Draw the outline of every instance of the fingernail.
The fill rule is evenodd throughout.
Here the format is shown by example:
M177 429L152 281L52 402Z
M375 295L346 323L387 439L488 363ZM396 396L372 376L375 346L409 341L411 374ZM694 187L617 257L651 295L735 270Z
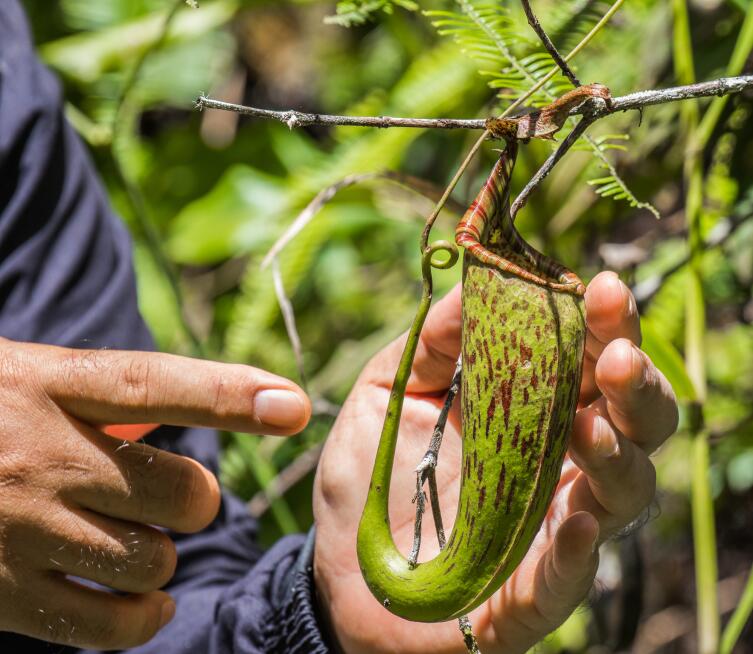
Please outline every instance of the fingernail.
M644 386L646 382L646 369L643 356L637 347L633 346L631 355L632 359L631 372L631 383L633 389L638 390Z
M598 415L594 417L594 431L596 438L595 450L600 457L607 459L619 454L619 444L615 433L607 421L601 416Z
M162 605L161 610L159 629L161 629L170 622L173 618L175 614L176 608L175 604L172 600L168 600Z
M258 392L254 398L254 413L259 422L276 427L290 428L298 426L303 422L305 409L303 399L295 392L279 389L271 389Z
M592 543L591 548L591 552L592 554L596 552L598 550L599 546L599 534L597 533Z

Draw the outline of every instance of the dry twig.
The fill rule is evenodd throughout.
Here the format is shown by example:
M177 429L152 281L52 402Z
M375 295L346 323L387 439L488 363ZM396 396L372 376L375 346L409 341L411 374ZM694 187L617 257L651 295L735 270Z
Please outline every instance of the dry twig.
M352 116L308 113L291 110L270 110L225 102L201 95L195 102L196 109L209 108L227 110L254 117L279 121L286 124L291 128L310 126L358 126L380 128L467 129L485 130L485 119L415 118L387 116ZM648 89L613 98L611 109L605 106L594 110L593 106L583 105L573 110L571 115L593 114L594 121L616 112L639 110L649 106L684 100L735 94L753 87L753 74L722 78L705 82L656 90Z

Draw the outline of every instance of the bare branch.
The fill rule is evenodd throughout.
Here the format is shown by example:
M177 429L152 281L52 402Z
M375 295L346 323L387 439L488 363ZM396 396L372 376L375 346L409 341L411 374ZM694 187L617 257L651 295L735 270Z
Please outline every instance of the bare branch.
M274 288L281 311L288 336L293 350L300 379L305 391L307 384L305 373L301 341L297 330L294 311L291 303L285 292L284 285L277 257L273 257L272 262L272 268Z
M336 125L384 128L398 127L407 128L458 129L485 130L486 119L408 118L385 116L350 116L306 113L293 110L279 111L252 107L225 102L201 95L196 101L195 106L200 110L207 108L227 110L259 118L277 120L286 124L291 128L315 125L337 126ZM606 106L594 107L592 103L587 103L573 110L570 115L583 115L592 114L594 119L602 118L614 112L636 110L649 106L684 100L727 95L738 93L753 87L753 74L734 77L720 78L715 80L689 85L656 90L645 90L613 98L611 108Z
M438 494L436 488L436 481L434 473L438 462L439 451L447 421L452 404L460 389L462 370L462 360L459 358L444 402L431 437L429 447L415 470L417 478L416 493L413 500L417 505L414 529L414 540L411 552L408 558L409 563L412 567L416 565L421 543L421 526L423 514L425 510L425 496L423 490L423 485L428 479L430 488L431 502L440 549L443 548L446 540L438 500Z
M402 118L386 116L350 116L299 112L293 109L284 111L264 109L226 102L201 95L196 100L195 107L200 110L207 108L231 111L257 118L276 120L286 124L290 129L315 125L320 126L346 126L379 128L400 127L423 128L459 129L484 129L483 120L473 119L462 120L453 119Z
M423 483L428 482L430 499L437 537L440 550L444 549L446 542L446 538L439 504L438 489L436 479L436 470L439 452L450 409L460 389L462 373L462 357L459 357L447 395L431 438L429 448L416 469L417 479L417 490L413 500L417 505L414 527L414 542L408 559L411 566L416 566L421 542L422 516L425 511L426 498L423 488ZM458 620L459 628L462 634L467 651L471 654L481 654L477 641L473 633L471 623L467 615L463 615Z
M543 28L532 10L529 0L521 0L529 24L535 32L554 61L559 67L565 75L575 87L581 86L580 82L567 63L562 57Z

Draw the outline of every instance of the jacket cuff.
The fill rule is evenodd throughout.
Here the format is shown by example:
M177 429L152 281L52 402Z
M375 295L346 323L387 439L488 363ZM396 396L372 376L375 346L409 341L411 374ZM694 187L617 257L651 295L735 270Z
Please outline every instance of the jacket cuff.
M315 533L313 528L306 537L299 535L283 538L262 557L250 574L230 588L218 602L215 619L215 633L211 643L216 652L239 654L333 654L337 652L326 633L326 626L318 612L313 577L313 557Z

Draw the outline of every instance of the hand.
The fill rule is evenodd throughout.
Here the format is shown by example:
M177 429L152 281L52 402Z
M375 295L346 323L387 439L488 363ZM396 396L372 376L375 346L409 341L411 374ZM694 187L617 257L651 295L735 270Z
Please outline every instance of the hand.
M161 423L204 426L266 434L290 434L301 430L311 412L307 397L291 382L254 368L153 353L110 351L86 351L17 343L0 339L0 628L54 642L96 649L123 649L144 643L172 618L175 608L171 597L158 589L172 577L177 559L173 543L156 525L180 532L196 532L210 523L219 509L219 486L212 473L191 459L107 436L92 425L115 423ZM85 578L125 593L116 595L80 585L68 576Z
M614 273L601 273L590 284L585 295L588 331L579 409L557 492L542 526L523 562L498 592L470 615L482 652L522 653L563 622L582 600L592 585L598 562L598 544L637 517L654 497L655 471L648 457L676 429L678 414L674 394L666 379L636 346L640 341L640 327L634 298ZM460 653L466 651L455 621L438 624L410 623L391 614L372 597L361 576L356 557L356 534L394 373L405 341L403 336L371 360L348 399L328 439L315 483L314 510L318 527L314 566L316 585L340 643L348 654L372 652ZM390 498L390 516L395 542L406 555L412 542L415 507L410 501L415 491L415 468L425 452L460 350L460 295L458 287L432 309L423 331L405 399ZM437 473L441 508L447 524L457 509L461 443L457 401L447 425ZM433 557L438 550L430 510L425 513L421 561Z

